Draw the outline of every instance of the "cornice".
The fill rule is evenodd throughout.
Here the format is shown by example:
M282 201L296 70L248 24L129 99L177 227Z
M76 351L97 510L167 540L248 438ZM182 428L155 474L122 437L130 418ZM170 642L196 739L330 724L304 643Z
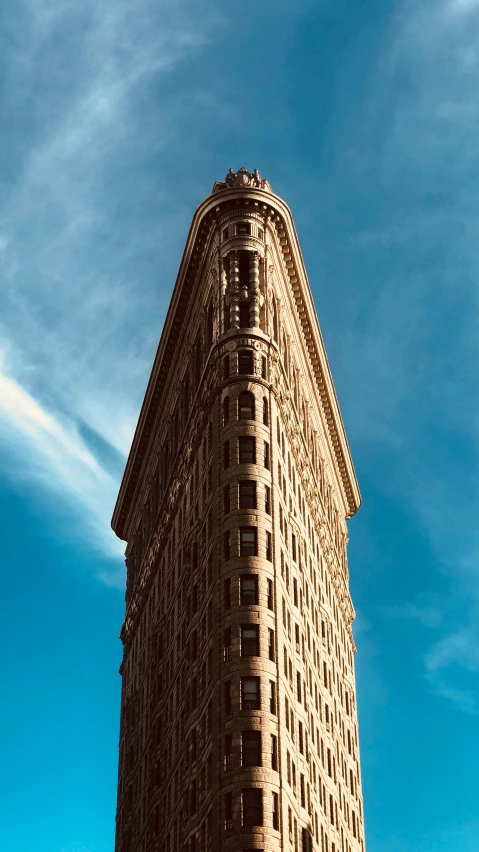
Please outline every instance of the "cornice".
M187 319L188 309L198 275L216 234L219 238L216 220L225 211L245 206L271 220L276 227L304 338L322 405L348 508L348 518L355 514L361 502L359 490L322 337L291 212L285 202L267 189L234 187L217 191L202 202L193 216L171 301L150 376L112 519L112 528L120 538L127 539L130 521L162 398L176 350L182 341L182 331Z

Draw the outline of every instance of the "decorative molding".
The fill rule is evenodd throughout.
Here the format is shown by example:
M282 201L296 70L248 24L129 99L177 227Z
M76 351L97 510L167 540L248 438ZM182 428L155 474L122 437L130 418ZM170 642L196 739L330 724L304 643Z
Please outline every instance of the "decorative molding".
M223 182L218 181L213 185L212 193L216 193L226 189L237 188L235 187L261 189L271 191L271 186L267 180L262 179L257 169L250 173L245 167L241 167L236 173L230 168Z

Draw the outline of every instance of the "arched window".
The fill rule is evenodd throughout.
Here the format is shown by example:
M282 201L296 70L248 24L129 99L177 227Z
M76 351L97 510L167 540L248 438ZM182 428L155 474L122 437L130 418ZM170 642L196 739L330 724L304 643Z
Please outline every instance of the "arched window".
M269 424L269 416L268 401L266 397L264 397L263 400L263 424L266 426L270 425Z
M228 425L229 421L229 398L228 396L224 398L223 403L223 424L224 426Z
M238 400L238 419L254 419L254 397L252 393L247 391L240 393Z

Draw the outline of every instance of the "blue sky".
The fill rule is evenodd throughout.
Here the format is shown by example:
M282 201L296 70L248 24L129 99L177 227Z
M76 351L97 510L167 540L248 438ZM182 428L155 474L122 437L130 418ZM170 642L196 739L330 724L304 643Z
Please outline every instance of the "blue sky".
M479 154L479 0L354 0L210 2L195 0L4 0L0 14L0 495L2 511L2 754L0 849L13 852L111 852L113 845L119 703L120 628L123 610L122 546L108 528L116 493L193 211L230 166L256 168L292 206L363 496L363 507L350 524L350 574L356 612L357 670L368 852L476 852L479 847L478 768L479 583L478 578L478 406Z

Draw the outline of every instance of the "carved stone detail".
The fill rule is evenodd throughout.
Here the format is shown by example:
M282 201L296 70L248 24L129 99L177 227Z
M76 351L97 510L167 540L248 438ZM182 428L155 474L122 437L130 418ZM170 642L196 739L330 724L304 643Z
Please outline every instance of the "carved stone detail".
M230 168L224 182L215 182L213 189L213 193L226 189L239 187L244 188L256 188L271 191L270 185L268 181L261 178L257 169L250 173L246 168L241 167L236 173Z

